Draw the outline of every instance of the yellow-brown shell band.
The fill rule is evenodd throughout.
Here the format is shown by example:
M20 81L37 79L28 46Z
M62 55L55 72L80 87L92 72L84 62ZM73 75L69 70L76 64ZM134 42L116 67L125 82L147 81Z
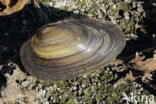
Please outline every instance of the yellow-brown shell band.
M57 27L57 28L66 29L71 29L73 33L68 39L56 40L56 42L48 43L47 47L55 47L56 44L52 44L52 43L56 43L60 45L62 45L66 44L66 46L72 47L71 50L76 47L76 49L75 53L65 54L65 56L60 56L62 55L56 52L58 55L50 57L51 58L44 57L40 57L40 54L36 54L36 50L35 52L33 48L37 45L31 45L33 44L37 44L37 42L35 43L33 38L24 44L21 50L21 59L24 66L29 73L33 75L42 79L53 80L59 80L72 78L95 69L105 65L112 60L116 58L116 57L123 49L125 45L125 41L123 33L113 24L109 23L102 23L98 21L90 19L84 19L80 20L76 19L65 20L65 25L61 24L62 25ZM37 39L41 39L42 40L38 43L42 43L44 42L44 33L48 36L45 31L46 26L43 27L45 28L41 28L36 34L40 33L41 37ZM54 34L53 38L57 38L57 34ZM67 50L71 49L66 47L62 47L58 49L64 48L69 49ZM38 47L41 47L45 45L42 44ZM54 26L56 25L54 24L48 24ZM83 41L78 41L81 40L81 37ZM82 48L85 46L87 48ZM68 40L67 43L65 40ZM67 25L71 24L71 26ZM49 34L50 36L51 38L51 34ZM67 36L69 35L63 34ZM64 52L63 49L62 52ZM73 29L78 29L76 30ZM75 42L74 44L72 43Z

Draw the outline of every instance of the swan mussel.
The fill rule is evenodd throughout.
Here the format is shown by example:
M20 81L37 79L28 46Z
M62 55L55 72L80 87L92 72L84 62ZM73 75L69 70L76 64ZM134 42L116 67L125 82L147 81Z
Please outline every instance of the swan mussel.
M82 17L80 18L70 18L54 23L50 23L45 25L37 30L33 37L24 43L21 49L20 55L23 65L28 73L41 79L53 81L58 80L65 80L79 76L92 71L93 70L98 69L106 65L111 61L115 59L120 52L122 51L125 46L125 40L124 35L120 29L115 25L109 22L103 23L95 19L92 19L88 17Z

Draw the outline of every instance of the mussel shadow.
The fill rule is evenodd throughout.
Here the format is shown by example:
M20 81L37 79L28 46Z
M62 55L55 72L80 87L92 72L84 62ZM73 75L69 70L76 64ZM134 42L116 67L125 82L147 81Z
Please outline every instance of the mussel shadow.
M6 82L7 80L4 75L6 72L4 74L4 70L10 70L10 66L8 64L10 61L18 65L19 68L24 72L26 72L21 62L20 57L20 51L22 44L30 38L34 34L37 29L47 23L42 19L41 18L37 12L38 10L34 8L31 4L27 4L22 10L18 12L8 16L0 16L0 65L3 65L2 70L0 70L0 90L1 88L1 87L6 85ZM56 22L60 20L62 20L68 17L73 17L80 16L80 14L76 14L72 12L67 11L51 7L46 7L48 6L41 5L42 8L47 15L49 19L49 22Z
M15 59L12 57L16 56L20 57L19 56L20 49L22 44L32 36L37 29L45 24L46 24L46 22L40 18L38 14L36 9L30 4L27 4L21 11L8 16L0 16L0 54L0 65L2 65L8 62L9 59ZM46 7L48 6L41 5L41 6L48 16L49 18L49 22L56 22L60 20L62 20L68 17L79 16L81 15L71 12L51 7Z

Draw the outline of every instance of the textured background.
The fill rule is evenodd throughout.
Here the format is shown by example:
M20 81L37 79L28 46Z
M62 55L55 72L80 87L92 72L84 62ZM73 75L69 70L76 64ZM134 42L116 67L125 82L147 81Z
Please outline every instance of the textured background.
M18 74L20 73L19 68L23 70L23 68L20 62L19 54L21 45L28 39L32 36L36 29L43 25L44 23L39 17L34 8L28 3L23 10L15 14L8 16L0 17L0 93L0 102L12 103L23 104L57 104L61 103L72 104L85 104L90 103L97 104L119 104L126 101L122 100L123 96L123 92L128 95L132 92L137 95L145 95L149 96L154 94L151 91L143 85L136 82L127 82L114 87L111 82L119 75L112 70L119 66L112 66L110 65L104 68L95 71L90 74L86 75L80 77L65 81L52 82L44 81L40 80L28 75ZM156 0L38 0L38 2L43 4L41 6L48 15L51 22L54 22L77 14L88 15L94 18L99 19L103 21L110 21L115 24L122 29L125 35L127 42L126 48L124 50L121 54L121 56L128 56L136 52L149 47L153 45L152 40L152 35L155 34L156 22ZM16 90L11 101L8 100L11 98L7 97L12 93L11 89L6 87L11 86L16 88ZM28 95L26 92L30 91L34 92L30 96L35 99L29 99ZM136 104L145 104L142 102ZM22 94L20 97L17 93ZM10 62L9 60L16 60ZM19 76L20 78L16 77Z

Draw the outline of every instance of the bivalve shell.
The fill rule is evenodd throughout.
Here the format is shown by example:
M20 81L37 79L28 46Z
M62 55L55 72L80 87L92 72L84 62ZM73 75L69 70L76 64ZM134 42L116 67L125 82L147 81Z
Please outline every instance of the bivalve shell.
M21 55L21 60L27 72L39 78L46 80L54 81L57 80L64 80L76 77L83 74L90 72L95 69L98 69L106 65L111 61L115 59L119 53L123 50L124 47L126 42L125 41L124 35L117 26L109 22L103 23L95 19L93 19L83 16L85 17L75 18L71 18L60 21L55 23L51 23L47 24L39 29L37 31L33 37L23 44L20 55Z

